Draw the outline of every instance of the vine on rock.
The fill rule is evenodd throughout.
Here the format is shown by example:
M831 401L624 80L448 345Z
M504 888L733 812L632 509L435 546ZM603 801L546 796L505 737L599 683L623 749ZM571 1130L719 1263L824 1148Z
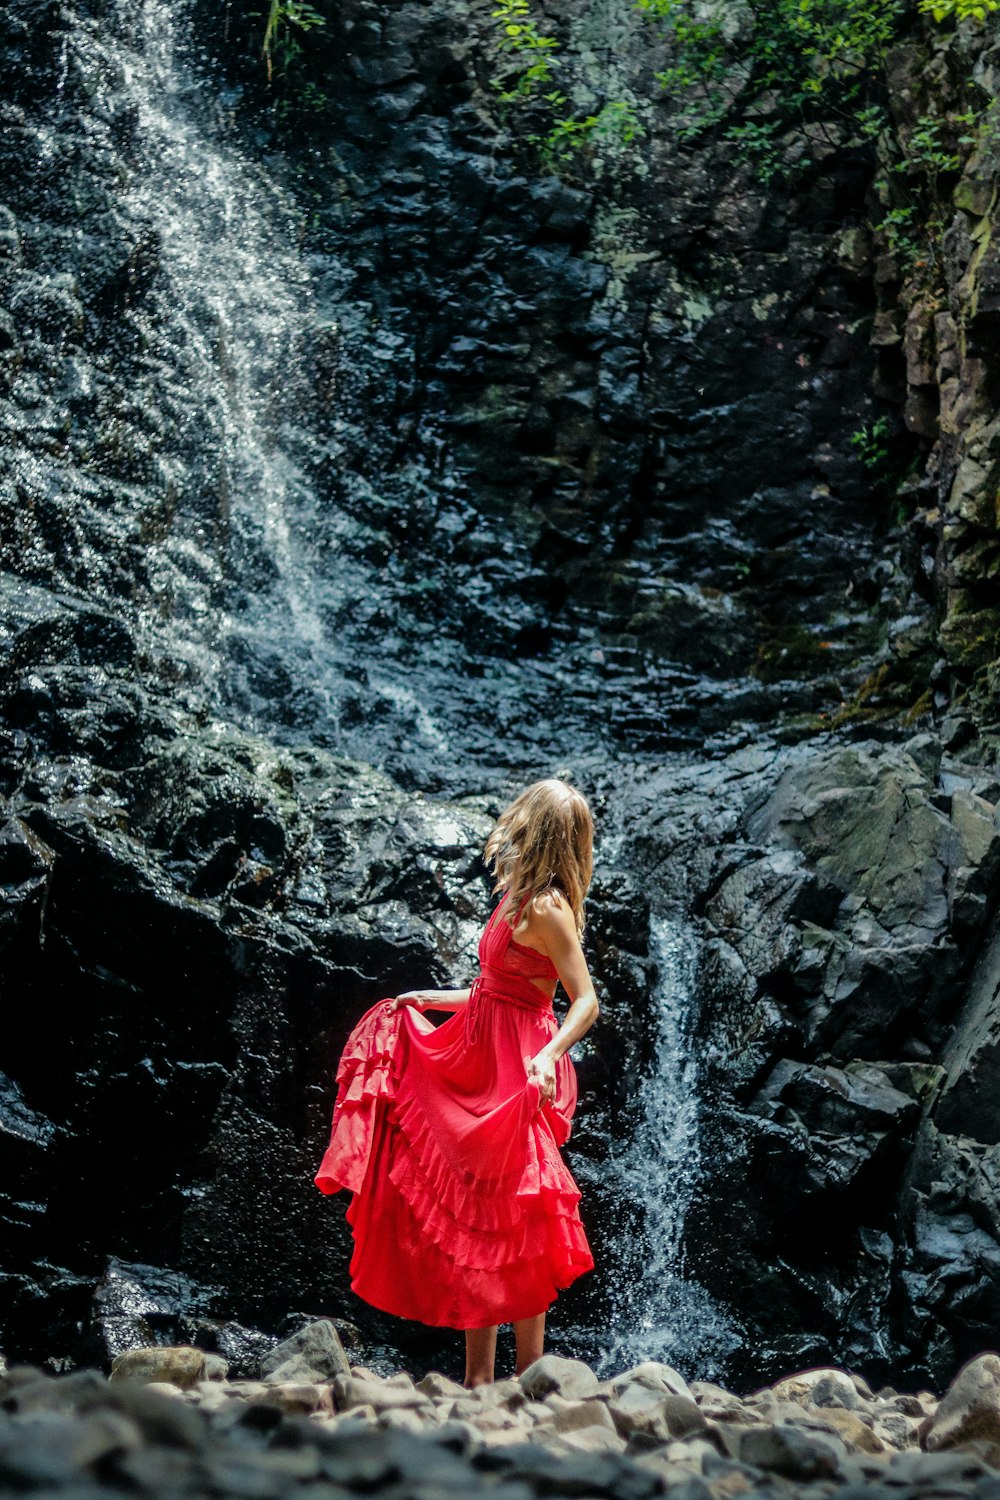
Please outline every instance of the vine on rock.
M722 138L733 143L736 156L754 165L762 181L789 176L800 160L796 145L825 139L828 121L842 120L877 145L887 125L883 104L886 57L913 13L912 0L745 0L737 7L718 0L635 0L640 9L663 24L671 61L657 75L658 82L678 108L675 130L680 139L694 139L723 124ZM905 160L892 165L891 171L939 173L957 169L961 158L942 139L952 126L971 125L979 118L976 111L941 121L923 116L909 137ZM916 10L942 22L980 21L1000 7L1000 0L917 0ZM905 221L891 212L883 223L898 232Z

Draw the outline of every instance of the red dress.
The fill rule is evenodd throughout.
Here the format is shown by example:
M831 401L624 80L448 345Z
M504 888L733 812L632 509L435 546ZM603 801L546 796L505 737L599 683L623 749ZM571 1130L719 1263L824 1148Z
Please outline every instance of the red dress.
M527 1064L558 1029L551 1000L530 977L557 978L548 957L513 940L511 926L498 918L505 895L479 940L480 971L467 1002L438 1026L407 1005L392 1013L385 999L367 1011L349 1036L340 1061L330 1143L314 1182L326 1194L345 1188L355 1193L346 1212L356 1243L350 1266L352 1290L381 1310L431 1325L470 1329L526 1318L547 1310L559 1292L594 1264L578 1211L579 1190L558 1149L569 1136L577 1095L575 1068L566 1054L557 1061L555 1100L542 1104L539 1087L527 1079Z

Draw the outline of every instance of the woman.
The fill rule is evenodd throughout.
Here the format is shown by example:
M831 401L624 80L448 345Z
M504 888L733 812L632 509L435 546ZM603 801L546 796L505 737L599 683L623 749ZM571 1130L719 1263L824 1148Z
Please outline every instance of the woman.
M580 942L592 869L593 824L589 806L579 790L556 778L530 785L501 815L485 846L485 859L502 897L479 941L480 974L467 990L414 990L380 1002L366 1013L349 1037L340 1062L330 1145L315 1180L321 1192L354 1191L346 1214L353 1230L352 1288L374 1307L429 1324L466 1330L466 1386L493 1381L497 1324L514 1323L517 1374L543 1353L545 1312L560 1291L594 1265L577 1207L581 1194L558 1149L569 1136L577 1095L575 1071L567 1051L595 1022L599 1007ZM572 1002L560 1027L551 1006L558 979ZM422 1014L429 1009L453 1013L437 1027Z

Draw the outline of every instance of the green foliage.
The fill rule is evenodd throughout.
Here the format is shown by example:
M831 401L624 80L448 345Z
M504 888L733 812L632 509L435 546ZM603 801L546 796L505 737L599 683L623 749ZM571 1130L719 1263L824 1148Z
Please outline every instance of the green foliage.
M682 138L695 138L730 116L732 122L724 137L734 143L739 157L754 163L764 180L789 171L779 140L786 132L813 122L821 125L832 114L852 114L869 140L884 127L880 107L872 100L885 54L899 33L908 0L746 0L739 13L729 8L705 9L704 0L635 0L640 9L664 24L670 64L657 75L660 83L679 110L677 129ZM728 36L723 20L727 15L735 30Z
M331 96L311 79L296 80L293 92L284 95L275 100L274 107L275 113L282 117L325 113L331 106Z
M858 450L858 456L864 467L870 471L884 468L889 456L888 440L889 436L889 421L888 416L882 415L869 424L865 423L850 436L850 444Z
M718 19L696 14L691 0L637 0L638 9L666 24L672 52L671 63L656 75L657 81L665 92L676 100L684 100L687 107L677 122L676 129L682 139L695 136L722 118L726 110L730 58L722 26Z
M733 124L724 131L724 138L734 143L740 157L753 163L762 182L767 183L784 172L781 145L777 137L781 127L778 121L759 122L751 120L743 124Z
M933 284L942 262L942 239L952 212L949 192L942 190L941 178L960 171L964 157L971 148L987 146L996 133L998 119L997 100L986 99L985 91L970 80L967 88L982 95L987 102L937 115L921 114L909 128L879 134L878 155L883 174L874 185L885 210L880 221L871 226L906 273L921 272L925 285Z
M986 15L1000 8L1000 0L919 0L918 9L921 13L931 14L936 22L941 23L951 19L960 22L971 18L980 23L986 19Z
M547 131L529 134L525 138L527 143L535 147L543 164L550 170L557 170L559 164L570 160L586 142L599 139L614 140L623 145L628 145L646 134L631 104L620 100L607 102L598 112L580 119L569 117L556 117ZM567 102L565 96L557 92L545 97L555 111Z
M889 117L883 105L873 104L858 109L856 113L856 124L863 139L871 141L878 139L889 126Z
M958 153L945 148L942 143L942 131L946 122L927 115L921 115L915 123L906 140L905 154L901 160L893 164L891 170L905 174L925 174L933 179L941 172L959 170L962 160ZM964 123L972 117L970 112L961 116Z
M539 32L531 13L529 0L497 0L497 6L491 13L498 26L495 44L498 53L508 61L505 69L491 80L499 95L500 101L506 104L525 99L540 92L542 86L553 82L552 55L561 46L556 38Z
M900 258L904 265L912 265L921 253L921 244L913 233L915 209L913 203L888 210L880 223L874 226L875 232L884 234L889 251Z
M268 80L272 81L275 64L283 74L303 50L299 34L325 25L325 18L311 5L302 0L271 0L266 15L260 55L266 64ZM250 12L255 17L261 17L263 12Z
M531 109L530 122L536 126L522 136L524 143L535 150L542 165L552 172L577 155L586 144L602 139L628 145L645 134L632 105L624 100L607 101L599 110L581 118L566 112L568 97L554 83L559 61L554 55L561 47L556 37L540 32L531 13L530 0L497 0L491 15L497 26L494 45L504 65L491 80L502 106Z

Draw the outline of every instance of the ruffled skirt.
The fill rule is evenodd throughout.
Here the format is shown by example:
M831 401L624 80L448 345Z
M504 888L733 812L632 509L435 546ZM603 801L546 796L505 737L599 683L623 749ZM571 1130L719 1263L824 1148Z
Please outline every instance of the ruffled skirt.
M370 1009L352 1031L340 1060L331 1140L314 1182L326 1194L347 1187L354 1195L346 1213L355 1241L350 1271L353 1291L376 1308L430 1325L466 1329L514 1321L547 1310L558 1293L594 1264L578 1210L580 1192L558 1149L568 1137L576 1099L575 1069L567 1056L558 1060L556 1099L542 1105L538 1087L526 1079L526 1064L554 1033L553 1012L482 991L438 1027L408 1006L393 1012L385 999Z

